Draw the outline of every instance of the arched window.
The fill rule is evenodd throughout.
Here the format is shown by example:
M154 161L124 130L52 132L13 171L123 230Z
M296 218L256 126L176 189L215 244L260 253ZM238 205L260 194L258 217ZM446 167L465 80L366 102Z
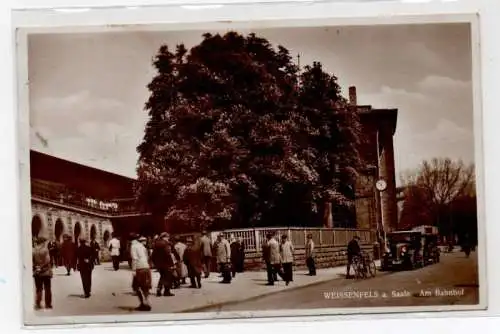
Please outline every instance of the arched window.
M61 219L57 219L56 224L55 222L54 232L55 240L59 242L61 242L64 231L64 225Z
M37 237L39 236L42 230L43 224L41 219L40 216L36 215L32 218L31 228L32 232L32 237L36 238Z

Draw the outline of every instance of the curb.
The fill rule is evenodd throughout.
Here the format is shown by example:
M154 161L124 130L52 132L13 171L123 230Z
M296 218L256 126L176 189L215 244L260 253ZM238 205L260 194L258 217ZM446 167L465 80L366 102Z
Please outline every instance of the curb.
M322 284L332 280L341 279L339 278L334 278L330 277L330 278L324 280L308 283L299 286L283 289L285 290L273 291L264 293L246 298L237 300L231 300L200 306L189 308L183 309L174 313L190 313L201 312L208 309L215 308L220 308L224 306L239 304L239 303L252 301L267 296L294 291L313 286ZM380 265L380 260L376 260L377 271L379 271ZM340 272L342 271L341 268L346 269L346 266L338 266Z
M322 284L332 280L341 279L339 278L333 278L331 277L324 280L307 283L303 285L298 286L289 288L286 288L282 290L266 292L261 294L242 299L236 300L231 300L200 306L184 309L174 313L188 313L201 312L208 309L214 308L218 308L229 305L234 305L239 303L252 301L266 296L274 295L288 292L293 290L294 291L313 286Z

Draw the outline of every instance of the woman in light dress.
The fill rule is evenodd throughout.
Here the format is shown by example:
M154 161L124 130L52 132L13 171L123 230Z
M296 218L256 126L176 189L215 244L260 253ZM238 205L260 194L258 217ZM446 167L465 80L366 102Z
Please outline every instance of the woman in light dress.
M187 247L187 245L180 240L182 239L177 237L176 240L174 247L175 250L178 255L178 260L176 266L177 270L178 278L179 279L181 284L186 284L186 279L188 275L188 272L187 267L183 260L184 258L184 253Z

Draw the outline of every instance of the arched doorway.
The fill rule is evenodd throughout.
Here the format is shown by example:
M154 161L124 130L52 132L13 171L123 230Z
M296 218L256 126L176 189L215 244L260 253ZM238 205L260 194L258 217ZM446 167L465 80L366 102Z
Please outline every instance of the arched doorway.
M97 236L97 230L95 225L92 225L90 231L90 240L96 240Z
M110 238L110 232L107 230L106 230L103 235L103 239L104 245L108 245L107 244Z
M57 219L56 223L55 224L54 233L55 239L57 242L61 242L64 231L64 225L61 219Z
M80 237L82 232L81 224L78 222L77 222L74 227L74 240L77 245Z
M37 215L35 215L32 219L31 227L32 233L32 237L35 238L39 236L42 230L43 224L41 218Z

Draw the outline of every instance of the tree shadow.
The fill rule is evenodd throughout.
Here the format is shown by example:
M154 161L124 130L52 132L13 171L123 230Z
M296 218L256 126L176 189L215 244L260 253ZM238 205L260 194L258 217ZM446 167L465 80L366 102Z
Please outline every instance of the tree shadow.
M136 296L138 295L134 292L129 292L131 291L127 292L124 292L123 295Z
M126 306L117 306L117 310L118 309L123 311L134 312L136 307Z
M252 279L252 281L257 282L267 282L267 279Z

